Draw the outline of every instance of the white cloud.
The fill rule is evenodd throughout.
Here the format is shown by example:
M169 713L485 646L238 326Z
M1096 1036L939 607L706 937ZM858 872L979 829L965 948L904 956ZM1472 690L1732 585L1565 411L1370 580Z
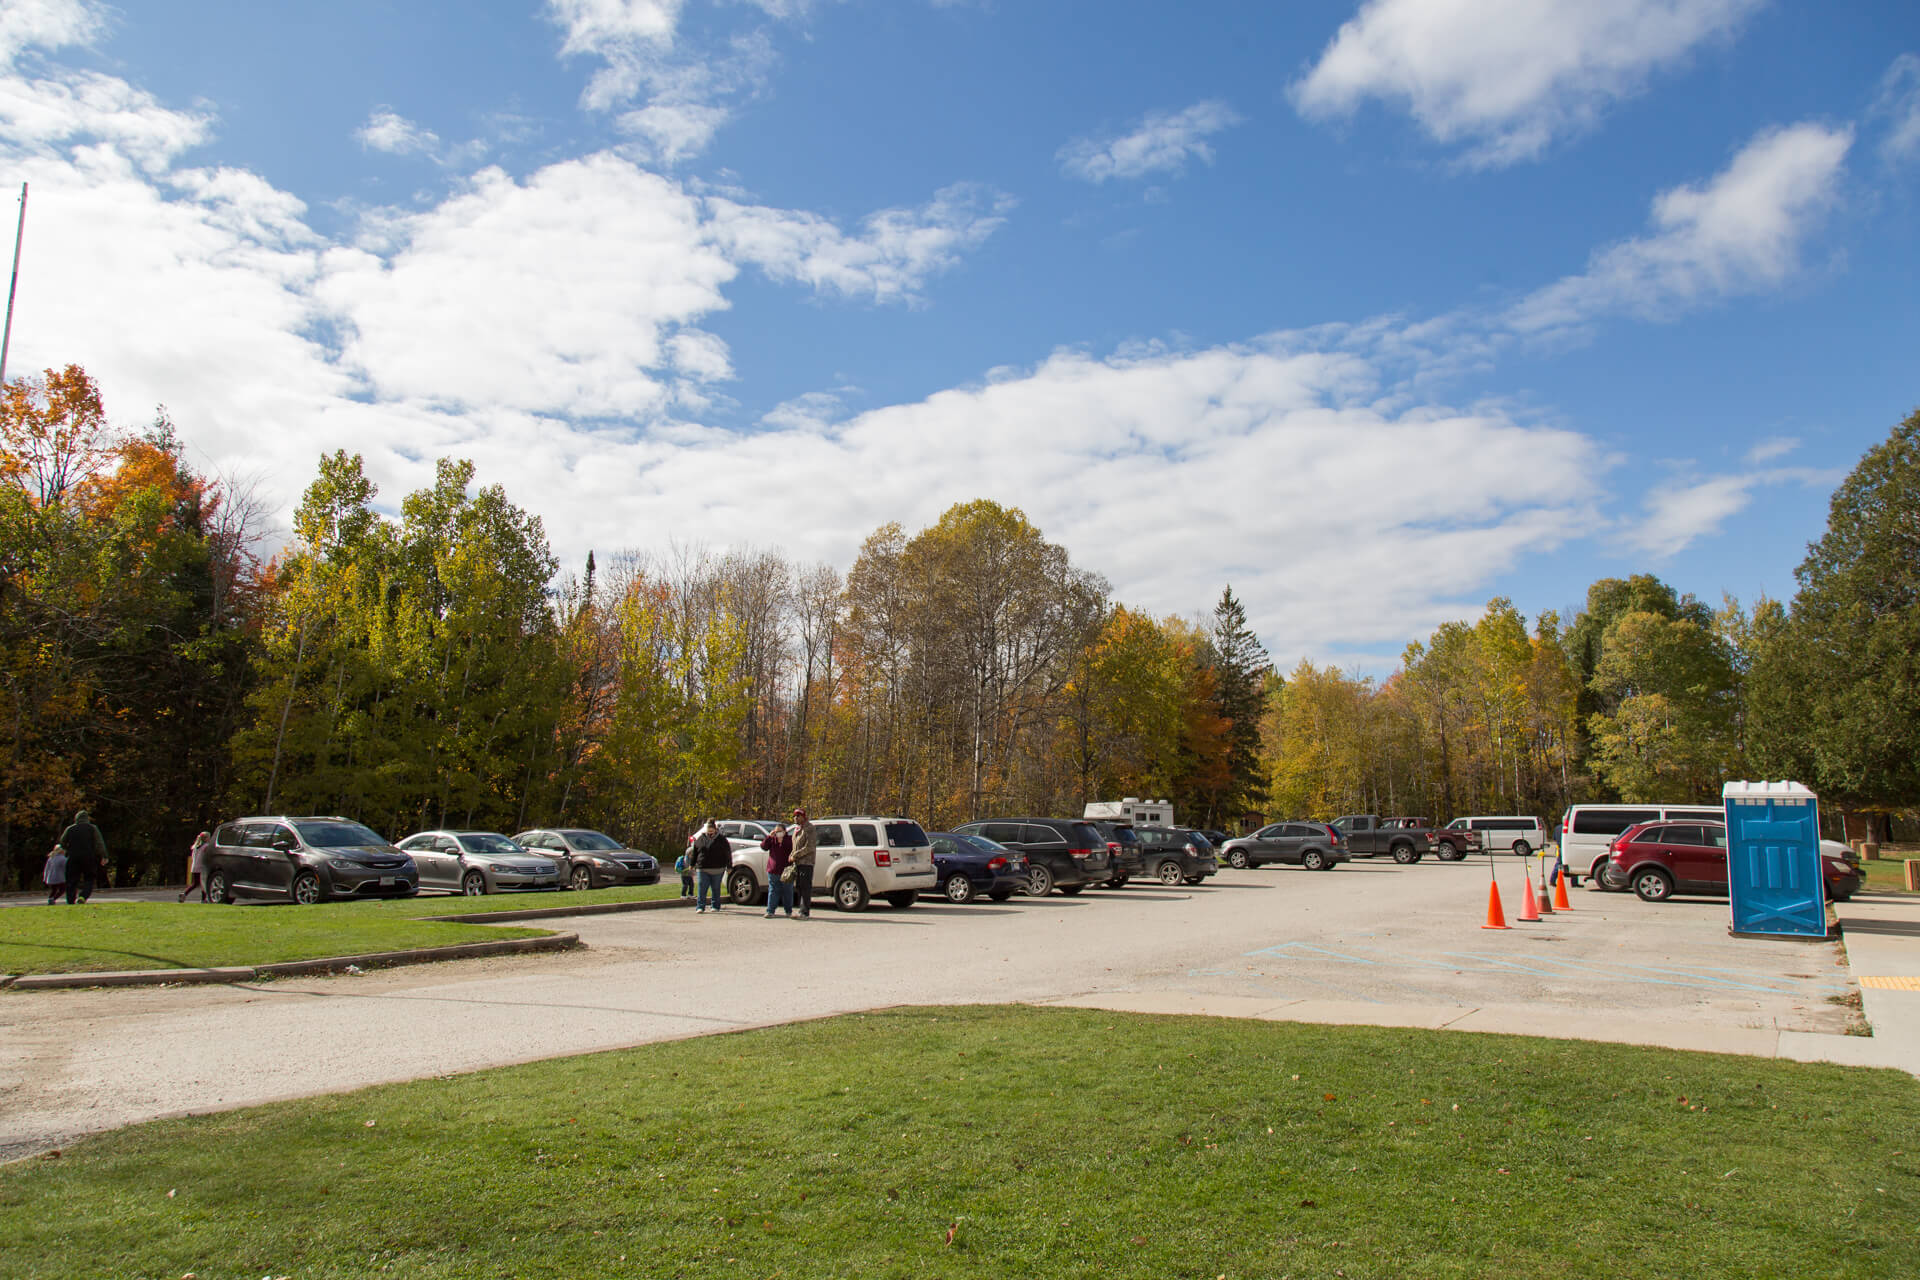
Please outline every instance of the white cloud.
M1296 107L1311 118L1350 116L1370 97L1404 104L1427 134L1440 143L1465 145L1467 163L1492 167L1532 158L1557 139L1590 128L1611 103L1639 92L1652 71L1675 64L1706 40L1731 34L1763 0L1370 0L1342 27L1311 70L1291 88Z
M8 0L0 9L0 67L11 65L20 53L30 48L54 49L66 46L87 44L104 32L106 24L103 11L84 0Z
M1835 200L1853 130L1805 123L1761 133L1740 150L1728 167L1702 186L1684 185L1664 191L1652 201L1650 233L1595 252L1584 273L1564 279L1527 297L1505 317L1516 333L1531 334L1576 328L1605 314L1623 312L1645 318L1663 318L1708 301L1777 288L1799 268L1803 243Z
M814 213L744 205L720 196L709 199L712 239L735 261L757 265L776 281L805 283L815 289L887 302L915 299L928 276L950 269L964 252L977 247L1002 224L1013 203L1010 197L972 184L958 184L939 191L931 202L917 209L887 209L865 218L860 235L848 235Z
M1842 472L1801 468L1758 469L1703 479L1683 478L1653 487L1642 499L1640 515L1622 524L1617 540L1630 549L1660 558L1669 558L1701 538L1718 534L1728 520L1750 506L1757 490L1772 485L1799 484L1809 488L1830 488L1842 478ZM1749 456L1750 463L1785 452L1763 453L1766 441Z
M1912 53L1904 53L1895 59L1882 79L1878 96L1870 114L1886 121L1886 130L1879 147L1882 158L1890 165L1904 164L1920 158L1920 57Z
M368 149L396 155L419 154L433 155L440 149L440 140L437 134L384 107L374 111L354 136Z
M1159 172L1179 173L1191 156L1211 164L1213 154L1206 137L1240 122L1241 118L1222 101L1209 99L1177 112L1149 112L1132 132L1117 137L1076 139L1061 147L1056 157L1065 174L1099 184L1113 178L1135 179Z
M1752 466L1775 460L1792 452L1798 448L1801 442L1797 437L1767 437L1750 448L1745 456L1745 461Z

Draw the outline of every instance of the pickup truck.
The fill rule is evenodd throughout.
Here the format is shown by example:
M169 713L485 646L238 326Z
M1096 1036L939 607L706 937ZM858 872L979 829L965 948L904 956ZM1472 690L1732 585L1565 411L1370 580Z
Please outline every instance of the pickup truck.
M1357 858L1389 854L1400 865L1415 863L1433 846L1431 829L1389 826L1376 815L1347 815L1335 819L1330 825L1339 831L1348 844L1348 855Z
M1423 830L1428 832L1433 851L1443 861L1457 861L1482 851L1482 837L1479 831L1458 827L1433 828L1426 818L1418 817L1395 817L1383 820L1382 826L1388 829Z

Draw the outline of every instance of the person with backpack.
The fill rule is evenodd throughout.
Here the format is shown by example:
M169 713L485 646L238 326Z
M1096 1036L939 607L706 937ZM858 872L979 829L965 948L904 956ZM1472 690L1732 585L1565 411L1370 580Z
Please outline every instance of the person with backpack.
M61 834L58 842L67 853L67 878L64 895L68 904L85 903L93 893L97 877L104 868L106 848L99 830L91 821L89 812L83 809L77 812L74 822Z
M68 858L62 846L56 843L52 848L43 869L43 882L48 889L47 904L53 906L66 887Z

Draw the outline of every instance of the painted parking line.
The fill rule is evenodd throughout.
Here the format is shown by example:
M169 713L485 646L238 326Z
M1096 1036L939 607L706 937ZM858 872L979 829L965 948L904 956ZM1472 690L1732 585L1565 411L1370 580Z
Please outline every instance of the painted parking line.
M1920 991L1920 977L1910 976L1862 976L1858 980L1860 986L1877 989L1912 991Z

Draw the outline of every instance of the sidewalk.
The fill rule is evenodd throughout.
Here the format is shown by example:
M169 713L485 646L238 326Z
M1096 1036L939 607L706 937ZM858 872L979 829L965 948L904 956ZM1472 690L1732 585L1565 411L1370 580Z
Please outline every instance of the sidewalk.
M1167 990L1083 993L1041 1003L1125 1012L1183 1014L1341 1025L1392 1026L1551 1037L1896 1069L1920 1078L1920 896L1868 892L1835 907L1843 933L1850 972L1860 990L1871 1036L1832 1035L1776 1029L1717 1027L1609 1015L1587 1016L1521 1006L1385 1005L1377 1002L1265 999Z

